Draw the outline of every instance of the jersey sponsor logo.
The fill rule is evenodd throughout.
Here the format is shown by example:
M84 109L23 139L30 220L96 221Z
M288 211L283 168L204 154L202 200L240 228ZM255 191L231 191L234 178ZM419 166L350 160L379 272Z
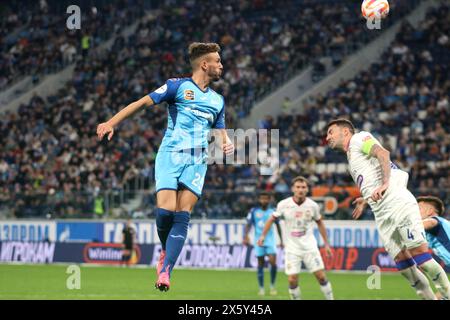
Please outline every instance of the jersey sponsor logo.
M195 98L194 91L189 89L185 89L187 90L184 90L184 99L187 100L194 100Z
M167 84L165 84L159 88L156 91L155 89L155 93L160 94L162 94L166 92L167 90Z
M363 138L362 141L364 142L372 139L372 137L371 136L367 136Z
M185 110L190 111L196 115L206 119L212 122L213 122L214 118L213 115L206 112L198 111L200 110L193 109L187 106Z
M293 231L289 234L293 237L301 237L305 235L306 233L302 231Z

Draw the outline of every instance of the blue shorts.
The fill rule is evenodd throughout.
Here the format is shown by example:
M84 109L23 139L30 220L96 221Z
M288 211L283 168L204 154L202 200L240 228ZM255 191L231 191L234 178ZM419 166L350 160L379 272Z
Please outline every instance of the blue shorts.
M277 251L276 246L274 245L270 246L255 246L255 253L256 257L260 257L268 255L276 255Z
M173 190L188 189L200 198L207 169L207 165L204 159L204 155L194 156L188 153L180 152L166 152L158 152L155 162L155 169L156 191L157 192L161 190Z

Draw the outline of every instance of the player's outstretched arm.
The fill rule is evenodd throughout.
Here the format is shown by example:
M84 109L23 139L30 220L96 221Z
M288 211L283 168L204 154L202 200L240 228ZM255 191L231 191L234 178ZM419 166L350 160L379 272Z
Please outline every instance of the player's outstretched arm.
M381 186L374 190L371 196L372 200L376 202L381 199L387 189L389 185L390 173L391 170L390 155L389 151L385 149L381 146L375 143L371 148L369 154L374 157L376 157L379 162L381 166L383 182Z
M265 237L270 229L272 225L275 220L275 217L271 216L267 221L265 225L261 235L259 239L258 240L257 244L260 246L262 246L264 242L265 238Z
M103 139L104 135L108 133L108 140L112 140L111 139L114 133L114 127L118 125L123 120L131 115L144 106L150 106L154 104L154 103L150 96L147 95L142 98L132 103L131 103L120 111L109 120L106 122L99 124L97 128L97 133L99 140Z
M332 252L329 243L325 226L323 219L320 219L316 221L320 235L321 235L324 242L324 247L326 251L328 258L331 258L332 256Z

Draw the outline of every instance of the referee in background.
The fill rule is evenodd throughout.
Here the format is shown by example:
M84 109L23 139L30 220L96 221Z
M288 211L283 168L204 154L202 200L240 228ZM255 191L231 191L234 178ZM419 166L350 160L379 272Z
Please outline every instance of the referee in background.
M128 219L126 224L122 232L122 242L123 246L122 255L122 266L125 262L127 266L129 266L133 251L133 248L135 240L135 231L131 226L131 219Z

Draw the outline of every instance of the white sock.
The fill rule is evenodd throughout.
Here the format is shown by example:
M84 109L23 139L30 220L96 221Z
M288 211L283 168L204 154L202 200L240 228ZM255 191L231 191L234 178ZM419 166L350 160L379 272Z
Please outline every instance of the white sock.
M297 286L297 287L293 289L289 288L289 293L292 301L293 300L299 300L301 299L301 295L299 286Z
M416 292L422 299L427 300L436 300L436 297L433 292L431 288L428 280L424 274L414 265L410 267L402 270L399 272L408 280L410 284Z
M446 274L442 267L434 259L430 259L420 265L425 274L432 280L436 288L445 300L450 300L450 284Z
M320 285L320 289L324 295L326 300L334 300L332 288L331 284L328 280L327 283L323 285Z

